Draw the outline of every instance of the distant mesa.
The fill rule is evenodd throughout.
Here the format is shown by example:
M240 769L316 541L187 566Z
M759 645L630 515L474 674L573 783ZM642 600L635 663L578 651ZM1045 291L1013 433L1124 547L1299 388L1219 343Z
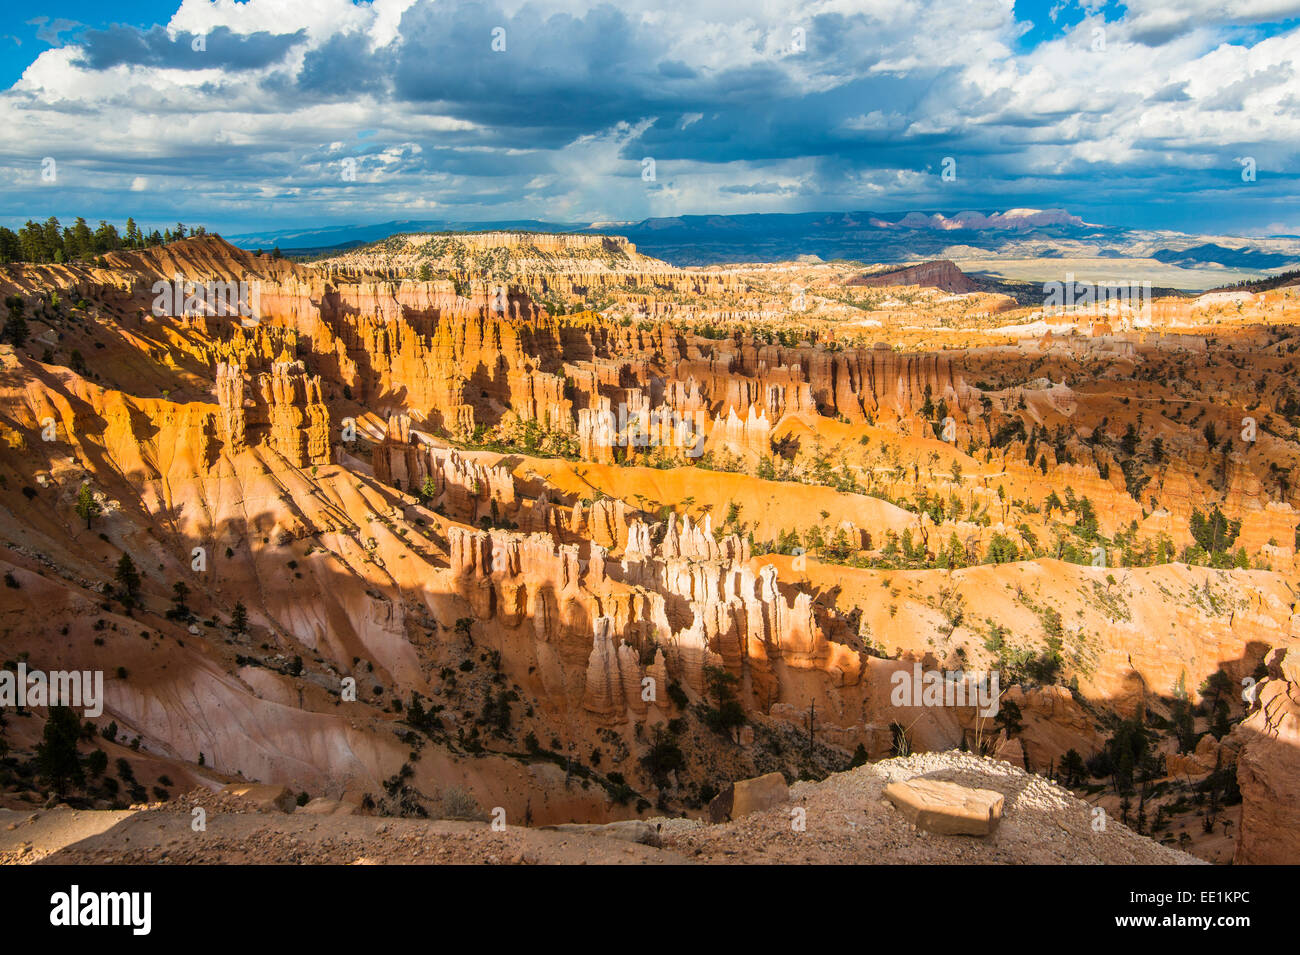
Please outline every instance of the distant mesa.
M1150 257L1164 264L1188 268L1211 265L1227 268L1234 268L1260 271L1284 268L1296 265L1296 256L1282 252L1269 252L1247 247L1239 248L1229 248L1216 243L1205 243L1188 248L1180 249L1162 248L1152 253Z
M230 237L235 246L251 249L278 247L287 254L320 256L415 233L486 232L597 234L622 236L641 253L679 267L740 263L793 261L804 255L815 255L824 261L901 264L942 257L957 260L997 257L1141 258L1151 255L1161 264L1193 273L1207 269L1214 277L1185 276L1176 287L1202 289L1221 283L1257 279L1300 262L1300 240L1294 237L1244 238L1133 229L1090 223L1065 209L966 210L950 215L934 210L893 213L863 211L682 216L645 219L635 223L587 222L408 220L243 234Z
M911 212L894 224L878 219L871 219L871 225L880 228L951 231L960 230L1026 231L1048 226L1064 226L1079 228L1089 225L1083 219L1062 209L1045 210L1019 208L988 214L972 211L963 211L950 218L940 213L927 214L920 212Z
M962 271L951 261L946 259L929 261L907 267L862 275L846 281L846 285L877 288L907 286L931 287L953 293L966 293L980 290L980 286Z

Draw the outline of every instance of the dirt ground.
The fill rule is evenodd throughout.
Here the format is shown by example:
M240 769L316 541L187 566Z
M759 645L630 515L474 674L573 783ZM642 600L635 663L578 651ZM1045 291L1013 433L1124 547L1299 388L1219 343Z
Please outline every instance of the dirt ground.
M1057 786L1003 762L951 753L920 755L864 766L817 783L795 783L789 803L716 826L690 819L662 819L569 831L509 827L496 832L487 821L425 820L366 816L242 811L230 802L214 803L202 832L193 830L192 800L127 811L112 812L58 808L25 812L0 809L0 863L86 865L139 864L725 864L739 863L962 864L1196 864L1200 861L1137 835L1112 818L1099 830L1090 806ZM917 776L998 790L1006 796L1002 823L990 837L940 836L915 830L882 795L885 784Z

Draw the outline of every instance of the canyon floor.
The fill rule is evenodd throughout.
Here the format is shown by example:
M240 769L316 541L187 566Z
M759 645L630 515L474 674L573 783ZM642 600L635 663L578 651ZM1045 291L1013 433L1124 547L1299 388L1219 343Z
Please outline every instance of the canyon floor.
M946 260L893 267L814 261L679 268L604 235L411 234L308 262L246 252L210 234L113 250L73 264L12 263L0 269L0 673L98 673L103 708L5 700L0 716L0 807L16 814L4 858L205 858L462 859L768 861L1176 861L1183 849L1207 862L1300 862L1300 384L1300 285L1284 279L1206 293L1048 307L1022 287L968 275ZM912 772L902 760L985 759L981 774L1013 790L1004 830L984 843L911 835L877 797L883 772ZM251 781L284 787L306 808L316 799L357 807L357 816L257 815L213 807L207 844L186 835L193 795ZM779 811L705 828L696 823L731 783L780 771L809 810L807 832L789 831ZM683 819L664 824L660 849L542 826ZM986 706L941 691L969 678L995 690ZM1112 821L1103 833L1080 830L1077 797ZM506 834L456 820L502 809Z

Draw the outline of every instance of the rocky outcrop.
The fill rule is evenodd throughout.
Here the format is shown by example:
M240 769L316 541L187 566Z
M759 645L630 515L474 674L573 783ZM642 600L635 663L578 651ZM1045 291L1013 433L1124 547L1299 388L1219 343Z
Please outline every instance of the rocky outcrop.
M245 380L243 368L236 364L221 363L216 366L215 377L215 385L219 408L219 416L222 438L229 449L236 453L246 448Z
M248 446L264 444L281 454L296 467L325 464L330 460L330 438L329 413L322 397L320 377L308 375L300 361L278 361L266 372L257 375L249 386L244 369L238 365L221 363L216 366L216 387L221 435L230 453L237 453Z
M467 459L453 449L435 446L411 431L409 417L395 414L389 418L383 437L372 451L372 464L377 479L421 496L427 506L464 523L477 524L484 515L496 520L517 516L519 508L514 479L507 467L482 465Z
M1221 768L1227 768L1235 763L1236 753L1234 747L1221 745L1212 735L1208 734L1199 739L1193 752L1184 754L1173 752L1166 755L1166 773L1172 777L1204 776Z
M328 463L330 456L329 412L322 398L320 377L308 375L302 363L297 361L282 361L274 364L270 372L257 376L253 420L256 425L265 427L267 443L297 467Z
M377 479L396 487L416 493L420 492L428 475L428 452L414 439L409 416L402 414L389 415L382 440L372 450L372 468Z
M536 297L585 300L612 290L633 290L648 287L667 293L718 294L739 288L739 281L732 275L682 270L637 252L635 245L623 237L596 235L485 232L450 235L419 233L391 237L378 244L352 250L315 263L320 271L335 278L372 274L389 278L413 278L426 267L432 275L452 277L461 288L469 284L481 289L489 300L495 296L494 289L523 290ZM474 265L485 260L493 262L492 276L484 276Z
M1234 858L1235 864L1293 864L1300 856L1300 652L1293 648L1278 653L1269 665L1269 675L1256 686L1257 704L1251 714L1233 730L1228 740L1241 751L1237 761L1237 779L1242 795L1242 821Z
M595 619L593 646L588 661L584 690L583 704L586 710L604 721L621 722L626 713L645 714L648 702L642 698L642 682L646 674L640 664L637 651L626 643L620 642L616 647L613 636L614 622L609 616Z
M580 501L573 506L566 529L570 536L589 540L607 549L617 549L629 546L629 521L634 513L622 499L603 498L586 506Z
M734 407L729 407L726 416L719 416L714 420L710 440L712 447L723 447L741 453L751 453L761 457L771 454L771 424L764 411L752 403L745 418L736 414Z
M908 267L862 275L848 280L846 285L876 288L907 286L931 287L954 293L967 293L979 290L979 286L967 276L951 260L935 260Z
M526 298L512 294L507 309L497 308L487 286L460 296L453 282L387 281L362 271L301 268L281 260L260 259L211 238L180 243L165 255L151 252L115 254L148 277L179 269L186 277L257 278L260 330L229 331L242 344L221 354L222 362L243 361L251 371L271 347L309 349L330 389L348 388L357 401L374 402L385 396L400 396L405 408L422 412L433 429L464 432L480 423L497 424L509 410L522 421L536 421L557 432L578 433L596 459L612 458L612 448L597 436L600 412L644 412L662 407L679 415L701 412L726 418L732 410L748 424L752 407L771 424L788 414L823 412L859 420L884 408L909 413L924 401L927 386L935 402L945 396L954 407L968 395L960 374L940 355L908 356L862 349L831 353L810 345L791 348L744 339L713 340L662 325L650 330L603 326L547 314ZM683 272L685 286L722 280ZM761 439L743 434L743 442L757 449ZM630 282L645 278L632 271Z
M789 801L789 789L784 776L777 771L758 777L737 781L726 786L708 805L710 822L717 823L731 821L752 813L767 810Z
M601 463L614 463L617 440L617 430L614 415L609 409L584 409L578 411L577 431L580 455L583 459Z
M908 821L919 829L942 835L960 835L987 836L993 833L1001 820L1004 798L1002 794L992 790L971 788L934 779L913 779L908 781L889 783L884 790L884 797L895 805Z
M653 678L654 693L662 695L671 679L702 695L708 692L705 667L726 667L745 681L746 694L763 712L783 699L782 673L805 670L830 687L854 686L860 679L862 666L857 652L828 640L817 622L809 593L785 597L776 586L776 567L766 566L756 575L749 567L748 543L733 535L716 540L707 517L702 525L670 518L661 543L652 544L645 524L628 520L622 502L599 502L588 511L575 506L571 525L589 535L584 566L579 545L560 544L548 533L480 532L453 526L447 530L450 568L455 588L480 617L514 628L531 618L537 640L572 649L586 644L584 709L605 721L620 721L645 712L643 679ZM625 549L623 561L614 564L596 538Z

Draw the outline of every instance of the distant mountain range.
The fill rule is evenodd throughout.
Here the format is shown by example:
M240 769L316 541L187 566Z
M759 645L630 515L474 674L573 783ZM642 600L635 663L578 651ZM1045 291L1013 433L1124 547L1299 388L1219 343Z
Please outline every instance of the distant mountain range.
M1171 249L1160 249L1150 256L1163 263L1187 267L1193 267L1210 263L1231 267L1262 270L1284 269L1295 264L1295 258L1282 253L1275 253L1249 249L1230 249L1214 243L1206 243L1190 248L1177 250Z
M1014 209L1005 211L966 211L950 216L940 212L913 212L902 216L868 212L723 215L696 215L648 219L637 222L565 223L524 220L477 222L450 220L402 220L366 225L333 226L312 230L284 230L226 236L234 244L249 249L279 247L282 251L300 253L348 249L398 233L499 230L624 235L642 252L678 265L782 261L804 256L871 263L897 263L939 258L970 258L974 252L1009 258L1148 258L1184 268L1216 266L1265 274L1300 265L1300 236L1245 238L1128 229L1089 223L1065 210Z

